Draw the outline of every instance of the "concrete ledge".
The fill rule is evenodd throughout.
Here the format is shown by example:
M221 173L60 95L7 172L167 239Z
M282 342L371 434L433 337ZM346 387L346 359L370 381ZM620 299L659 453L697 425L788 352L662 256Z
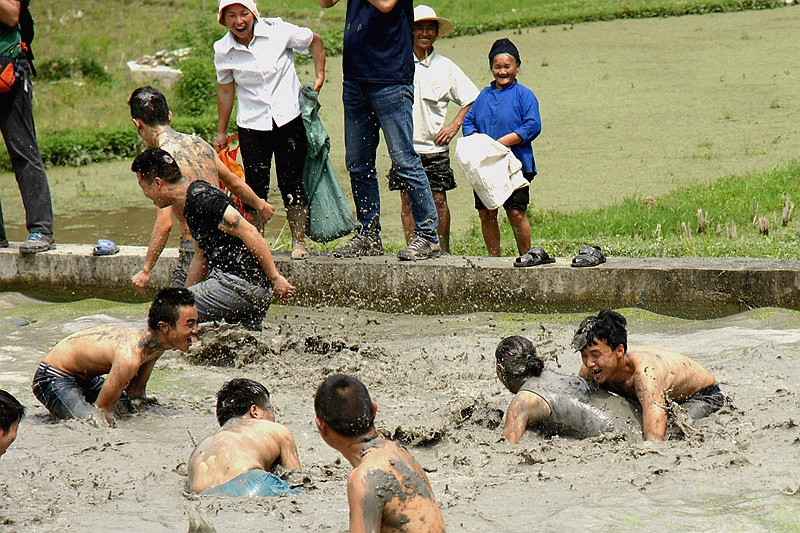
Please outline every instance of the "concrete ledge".
M288 253L276 252L275 257L279 270L299 289L292 303L309 306L318 304L356 307L391 312L433 313L457 313L477 311L533 312L590 311L605 307L639 307L664 314L693 318L721 316L756 307L780 307L800 310L800 261L735 258L644 259L610 258L606 264L591 268L570 268L570 259L559 259L555 264L525 269L513 268L513 258L464 257L452 256L415 263L401 262L394 256L347 259L336 259L319 253L304 261L290 261ZM0 291L16 291L47 300L67 300L95 297L126 301L143 301L130 288L130 278L143 264L145 247L122 246L119 254L108 257L92 257L92 245L59 245L55 251L22 256L14 245L0 251ZM166 249L159 261L151 282L152 287L164 287L177 260L177 249Z

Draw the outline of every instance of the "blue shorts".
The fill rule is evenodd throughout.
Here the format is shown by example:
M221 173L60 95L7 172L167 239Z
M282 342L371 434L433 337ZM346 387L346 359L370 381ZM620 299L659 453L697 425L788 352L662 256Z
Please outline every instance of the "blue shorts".
M272 497L287 493L292 494L300 494L301 491L293 489L283 480L271 472L267 472L261 469L251 469L222 485L210 488L200 494L207 495L231 497Z

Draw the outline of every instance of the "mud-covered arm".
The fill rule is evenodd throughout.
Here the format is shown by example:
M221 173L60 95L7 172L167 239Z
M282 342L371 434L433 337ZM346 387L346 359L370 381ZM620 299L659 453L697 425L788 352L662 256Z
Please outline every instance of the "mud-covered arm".
M383 504L378 499L373 488L364 476L354 473L348 481L347 492L349 507L349 533L380 533L381 525L383 510Z
M141 270L133 276L131 281L133 289L143 296L146 296L146 288L152 277L152 271L168 240L173 225L172 212L172 206L162 208L157 208L155 223L146 254L144 264Z
M269 246L253 225L246 221L235 208L228 206L218 227L226 233L240 239L248 250L257 260L272 285L274 295L282 299L286 299L297 289L287 281L279 272L274 262Z
M510 444L514 444L518 443L528 427L539 424L547 420L551 413L550 408L546 401L537 394L527 391L522 391L517 394L507 410L505 426L502 435Z
M285 429L285 434L280 437L280 465L287 469L302 470L301 466L295 440L291 432L287 429Z
M132 380L138 371L139 367L129 349L126 349L128 353L118 355L114 362L95 403L97 407L105 413L107 419L111 420L114 406L119 399L131 380Z
M146 397L146 386L158 357L157 357L140 366L134 377L129 383L125 391L129 399L142 398Z
M642 408L643 426L645 440L658 440L662 441L666 438L667 416L666 407L664 404L664 390L653 377L645 374L637 374L634 378L635 391Z
M209 269L208 261L205 257L203 251L195 240L194 245L195 253L188 270L186 283L185 287L190 287L206 279L208 275Z

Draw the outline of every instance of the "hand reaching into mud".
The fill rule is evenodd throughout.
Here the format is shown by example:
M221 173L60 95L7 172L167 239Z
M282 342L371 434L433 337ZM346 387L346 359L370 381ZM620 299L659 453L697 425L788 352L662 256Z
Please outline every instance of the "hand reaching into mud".
M91 406L92 414L88 420L92 425L96 427L101 429L110 428L115 426L115 421L113 417L102 410L94 406Z

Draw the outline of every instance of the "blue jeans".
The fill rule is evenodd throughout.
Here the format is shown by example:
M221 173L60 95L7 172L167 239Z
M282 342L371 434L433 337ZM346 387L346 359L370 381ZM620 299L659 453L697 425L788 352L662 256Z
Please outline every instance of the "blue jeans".
M343 99L345 123L346 166L349 172L357 217L362 226L361 231L366 233L371 221L380 214L380 198L376 167L376 153L379 142L379 130L383 131L394 171L403 183L408 194L412 214L415 224L414 233L434 243L439 243L436 229L438 225L438 216L428 180L419 157L413 147L413 128L412 109L414 94L413 84L388 85L343 81ZM380 232L379 221L374 231Z
M30 73L27 60L21 60L21 75L10 92L0 94L0 128L17 181L26 215L26 227L29 233L38 232L45 234L53 234L53 214L49 187L43 161L37 144L32 105L33 87L30 81ZM6 236L0 206L0 240L4 240Z
M200 322L225 320L229 324L239 323L247 329L253 331L260 331L267 311L271 302L272 288L253 284L231 274L227 274L215 268L210 273L206 280L187 288L194 296Z
M91 406L96 401L104 383L104 379L99 376L86 380L68 374L60 369L41 362L35 374L32 385L32 390L36 398L56 417L62 419L68 419L72 418L83 419L91 418L93 412Z

